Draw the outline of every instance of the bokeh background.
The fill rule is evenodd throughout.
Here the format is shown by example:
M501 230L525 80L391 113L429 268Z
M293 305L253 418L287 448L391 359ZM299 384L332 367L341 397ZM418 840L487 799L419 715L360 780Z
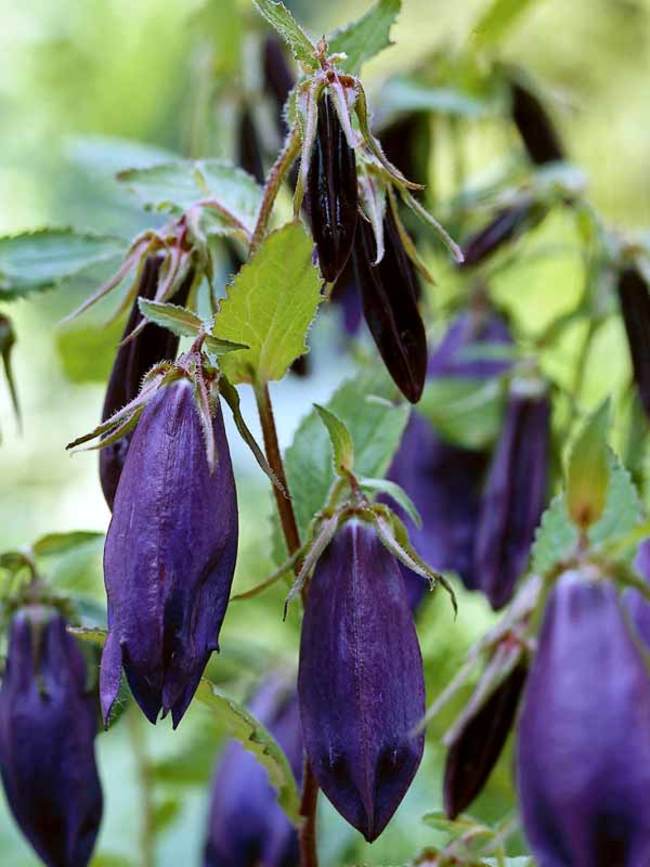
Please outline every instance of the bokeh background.
M189 156L232 155L233 116L244 80L233 74L248 50L236 51L241 32L259 25L247 0L210 0L206 3L165 0L0 0L0 234L44 226L68 226L129 236L160 218L147 214L113 181L113 172L168 152ZM524 66L541 84L572 159L586 176L589 200L610 226L635 231L650 225L650 0L522 0L520 18L491 49L491 55ZM65 444L97 423L116 332L94 330L116 303L114 298L69 332L58 325L103 275L86 273L56 291L5 306L19 335L14 362L23 415L23 433L16 431L4 385L0 382L0 551L25 545L46 531L105 530L109 516L98 485L96 454L68 456ZM97 740L107 807L94 865L139 865L143 779L153 782L153 814L157 835L157 865L200 864L211 764L220 744L207 711L194 707L176 734L165 723L133 732L137 722L117 726ZM558 211L525 241L516 260L498 271L491 286L495 299L532 336L576 302L585 274L574 222ZM473 26L486 3L479 1L403 0L403 11L392 34L396 45L368 64L363 74L380 113L385 82L420 65L434 77L438 69L455 68L457 81L471 78L466 69L486 61L474 48ZM374 847L370 848L322 803L323 864L401 864L418 849L441 839L420 817L440 807L441 722L432 728L425 761L396 819ZM241 698L269 665L295 663L298 631L297 614L282 624L282 590L230 609L222 636L222 655L210 664L210 677ZM512 142L490 113L434 124L440 138L429 163L441 209L457 185L486 175L507 158ZM418 618L426 665L430 700L450 678L468 646L492 620L484 601L464 593L456 622L444 600L428 599ZM281 439L284 445L313 401L323 401L355 366L354 357L338 351L338 315L324 314L313 335L313 373L306 381L291 376L273 388ZM268 533L271 504L266 481L234 434L231 439L239 486L242 535L237 580L241 590L273 571ZM583 400L589 406L608 393L621 394L630 374L621 325L614 318L601 329L589 355ZM100 545L92 545L52 567L51 577L59 588L102 600ZM291 6L313 35L323 33L365 11L370 0L294 0ZM514 809L508 752L476 807L476 815L493 822ZM29 867L36 862L0 802L0 861L13 867ZM558 382L571 377L580 331L569 331L544 361ZM439 309L458 289L444 256L425 249L439 281L431 300ZM257 432L253 401L242 393L244 413ZM133 761L134 740L144 739L145 762Z

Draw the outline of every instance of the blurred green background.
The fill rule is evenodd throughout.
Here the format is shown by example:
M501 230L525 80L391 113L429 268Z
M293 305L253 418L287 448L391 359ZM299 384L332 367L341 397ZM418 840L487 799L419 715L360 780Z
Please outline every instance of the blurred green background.
M114 170L147 160L154 148L192 156L232 154L233 111L243 80L232 77L238 29L260 25L246 0L213 0L207 3L141 0L0 0L0 118L0 234L47 225L66 225L129 236L152 221L112 180ZM650 0L541 0L521 4L522 15L489 54L522 65L540 81L572 158L586 174L589 199L608 223L630 231L650 225L650 101ZM106 372L115 335L107 334L102 352L76 342L63 366L59 320L87 294L101 275L86 275L57 291L5 306L19 333L14 365L23 412L24 433L15 431L5 387L0 383L0 417L4 439L0 448L0 550L25 545L44 532L84 529L105 530L109 515L99 490L94 453L69 457L64 444L96 425L103 397L102 383L83 381ZM156 783L157 865L199 864L206 807L206 788L216 744L207 711L195 707L175 735L165 723L143 729ZM493 295L515 317L523 332L533 336L576 301L585 274L572 222L561 211L550 218L524 242L520 258L494 276ZM435 78L437 65L456 67L461 81L468 56L479 70L486 56L473 56L473 25L486 3L404 0L392 47L368 64L363 74L379 112L385 79L421 64ZM360 846L358 836L322 804L323 864L399 864L439 837L419 820L423 813L440 807L441 724L433 727L425 762L395 821L374 847ZM295 662L298 631L297 616L281 623L282 591L230 609L222 636L222 655L211 663L209 675L241 698L269 663ZM97 739L106 799L105 818L94 865L139 865L139 808L142 796L132 756L132 727L121 725ZM455 623L443 598L426 602L419 623L431 699L451 677L465 649L492 620L485 603L465 593ZM271 505L266 482L235 435L231 437L240 494L242 539L236 580L242 589L272 572L268 538ZM314 336L315 374L306 382L291 377L273 389L282 443L287 445L299 420L314 400L323 401L354 366L353 359L331 350L339 321L327 314ZM583 397L588 406L609 392L621 393L630 373L621 325L614 318L601 329L591 352ZM511 144L492 118L461 122L465 181L499 161ZM102 600L100 550L92 545L55 569L56 586ZM316 35L351 19L371 5L367 0L292 3L301 21ZM475 813L493 821L513 808L508 756L504 757ZM0 805L0 858L4 864L26 867L37 863ZM435 149L433 172L440 197L453 192L459 157L448 148L450 130L443 125L442 146ZM547 368L560 383L570 377L580 325L544 358ZM457 290L445 259L427 249L438 279L434 307ZM257 432L251 396L243 394L245 415ZM205 102L213 75L218 83L218 102ZM114 300L88 320L101 322Z

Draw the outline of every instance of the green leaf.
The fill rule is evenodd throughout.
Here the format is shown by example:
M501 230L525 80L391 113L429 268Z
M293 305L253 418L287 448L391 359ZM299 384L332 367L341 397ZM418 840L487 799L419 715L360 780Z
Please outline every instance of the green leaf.
M99 627L82 627L67 626L68 631L78 639L85 642L88 642L102 649L108 636L107 630Z
M565 494L561 493L554 498L542 517L540 525L537 529L532 549L532 571L537 574L543 575L549 571L560 561L570 554L577 547L579 535L576 528L571 521L568 514Z
M160 302L139 298L138 305L141 313L149 321L169 330L178 336L196 337L204 326L203 320L196 314L187 308L169 303Z
M351 73L357 73L364 62L391 45L390 32L392 26L401 10L401 0L378 0L361 18L336 31L327 39L329 53L346 53L347 59L336 64Z
M390 80L382 89L380 98L382 109L387 112L430 112L451 116L475 118L486 114L488 110L487 104L452 87L433 86L402 77Z
M32 546L32 551L36 557L42 557L55 556L68 553L81 547L91 544L95 545L104 538L104 534L99 532L87 531L73 531L66 533L54 533L45 535L39 538Z
M278 801L293 824L297 825L300 820L299 813L299 796L294 777L285 754L271 734L266 729L248 710L222 693L203 677L196 694L198 699L214 711L214 720L219 729L238 740L244 748L251 752L268 773L270 782L278 793Z
M335 471L338 473L340 469L352 471L354 462L354 449L352 439L350 433L345 425L335 414L318 404L313 404L329 434L333 453Z
M253 177L228 161L216 159L199 160L179 160L143 168L128 169L118 173L117 178L138 196L147 208L180 214L199 201L208 200L215 205L209 211L217 228L227 229L240 224L250 234L254 227L262 196L262 190Z
M152 776L155 781L174 785L195 786L204 786L208 784L213 772L214 758L222 737L212 722L212 717L206 714L200 725L192 729L188 738L183 741L172 755L166 755L152 765Z
M321 279L318 270L312 263L312 239L299 222L293 222L270 234L258 249L252 259L240 270L227 290L227 297L222 303L213 331L215 337L247 344L249 349L224 357L221 368L232 383L261 383L281 379L292 362L307 351L305 338L321 299L320 291Z
M601 517L606 503L610 472L610 463L607 439L609 428L609 399L595 413L588 418L572 446L567 469L567 503L570 517L579 528L585 529L595 523Z
M494 45L500 42L523 14L536 0L491 0L487 7L483 9L473 29L475 39L481 46Z
M609 463L609 483L606 502L601 518L591 526L588 532L588 537L591 544L596 545L613 542L620 537L624 537L640 522L642 514L641 500L629 473L614 453L609 451L608 457Z
M495 440L500 430L504 403L504 392L503 383L498 379L481 380L462 377L432 378L427 384L418 408L430 421L442 438L448 441L469 449L483 449Z
M387 479L381 479L363 478L358 481L362 489L374 492L385 493L395 501L409 517L416 527L420 528L422 525L422 520L417 508L411 499L401 486L394 482Z
M291 51L295 59L307 69L315 69L317 64L315 56L315 47L289 11L282 2L275 2L275 0L252 0L260 13L286 43Z
M52 288L65 278L70 277L91 266L124 255L126 243L114 237L79 233L70 228L46 229L0 238L0 300L4 301L23 296L33 291L41 291Z
M58 357L67 379L75 383L106 382L114 360L124 327L123 320L117 320L107 324L92 324L69 327L58 331L55 335L55 344Z
M406 404L394 405L388 401L396 395L394 387L383 370L364 372L342 384L325 406L347 426L353 442L355 459L355 472L362 477L376 478L384 475L399 444L411 410ZM285 455L285 469L301 538L305 540L313 516L324 504L335 476L331 459L327 432L316 410L312 410L300 424ZM276 545L275 555L279 564L286 559L286 550ZM372 400L373 395L385 400Z

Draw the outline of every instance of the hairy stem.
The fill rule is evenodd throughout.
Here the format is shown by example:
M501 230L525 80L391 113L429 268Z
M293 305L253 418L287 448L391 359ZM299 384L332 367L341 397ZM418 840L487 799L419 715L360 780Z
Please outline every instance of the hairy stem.
M255 386L255 395L263 436L267 460L276 477L282 485L284 492L274 486L273 491L286 545L290 556L297 552L301 545L298 527L290 495L278 439L271 399L267 384ZM305 757L303 776L303 788L300 813L304 820L299 833L300 853L300 867L318 867L316 840L316 814L318 786L309 762ZM301 591L304 605L306 600L307 584ZM295 565L296 575L300 572L300 562Z
M255 251L264 238L275 200L283 180L300 151L300 136L297 130L292 130L283 148L270 171L264 188L264 192L250 246L250 254Z
M137 709L131 707L127 712L128 727L135 764L136 775L140 791L140 811L141 819L139 835L141 867L155 867L155 843L154 810L151 769L150 763L143 732L143 721Z

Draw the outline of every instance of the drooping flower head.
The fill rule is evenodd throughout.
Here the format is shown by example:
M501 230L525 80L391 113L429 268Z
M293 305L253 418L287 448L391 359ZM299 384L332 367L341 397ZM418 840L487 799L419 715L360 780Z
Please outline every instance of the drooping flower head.
M412 732L424 714L424 685L421 655L399 565L391 553L383 546L373 526L354 519L340 527L318 562L309 587L301 639L298 690L305 748L318 783L338 812L371 842L379 836L401 802L420 764L425 738Z
M103 713L106 719L117 694L122 667L137 702L151 722L155 722L160 711L171 711L174 726L178 725L194 693L211 652L218 649L218 636L228 601L237 552L238 528L236 490L219 401L213 406L212 429L218 462L211 472L206 455L206 442L190 380L183 378L159 389L145 407L132 439L116 495L104 553L104 571L108 602L109 635L102 656L100 687Z
M297 867L299 860L297 831L290 823L277 801L277 796L269 782L267 772L239 743L232 742L226 748L217 765L212 786L211 802L204 856L204 867L255 867L260 864L266 867ZM303 755L297 695L294 688L288 688L286 679L276 675L265 682L250 703L250 711L270 731L286 754L297 783L301 781Z
M497 610L507 604L512 597L517 579L525 572L535 531L541 518L547 497L550 427L550 403L545 384L535 379L514 379L511 387L502 430L493 455L482 499L476 542L474 564L477 585L487 596L493 608Z
M583 570L566 572L559 578L548 599L537 651L524 694L523 710L518 728L517 775L524 830L539 867L638 867L650 863L650 678L638 647L633 640L615 587L601 575L593 576Z
M0 690L0 769L9 807L20 828L44 863L50 867L86 867L91 858L102 815L102 794L95 761L94 740L97 729L96 701L88 692L84 659L75 639L67 632L65 619L53 608L31 604L15 613L11 624L6 669Z
M400 485L412 499L422 518L422 528L416 527L404 513L400 515L408 526L411 542L424 560L443 570L455 571L469 589L475 586L473 551L478 520L481 487L489 459L485 450L472 450L444 441L429 421L414 411L411 415L399 448L388 471L388 478ZM430 379L461 377L484 379L499 376L507 370L510 362L489 357L464 356L464 351L471 348L478 350L481 344L508 344L511 340L507 326L501 318L491 311L476 310L462 314L453 321L442 340L429 359L428 375ZM425 582L401 564L413 607L419 603L426 589Z

